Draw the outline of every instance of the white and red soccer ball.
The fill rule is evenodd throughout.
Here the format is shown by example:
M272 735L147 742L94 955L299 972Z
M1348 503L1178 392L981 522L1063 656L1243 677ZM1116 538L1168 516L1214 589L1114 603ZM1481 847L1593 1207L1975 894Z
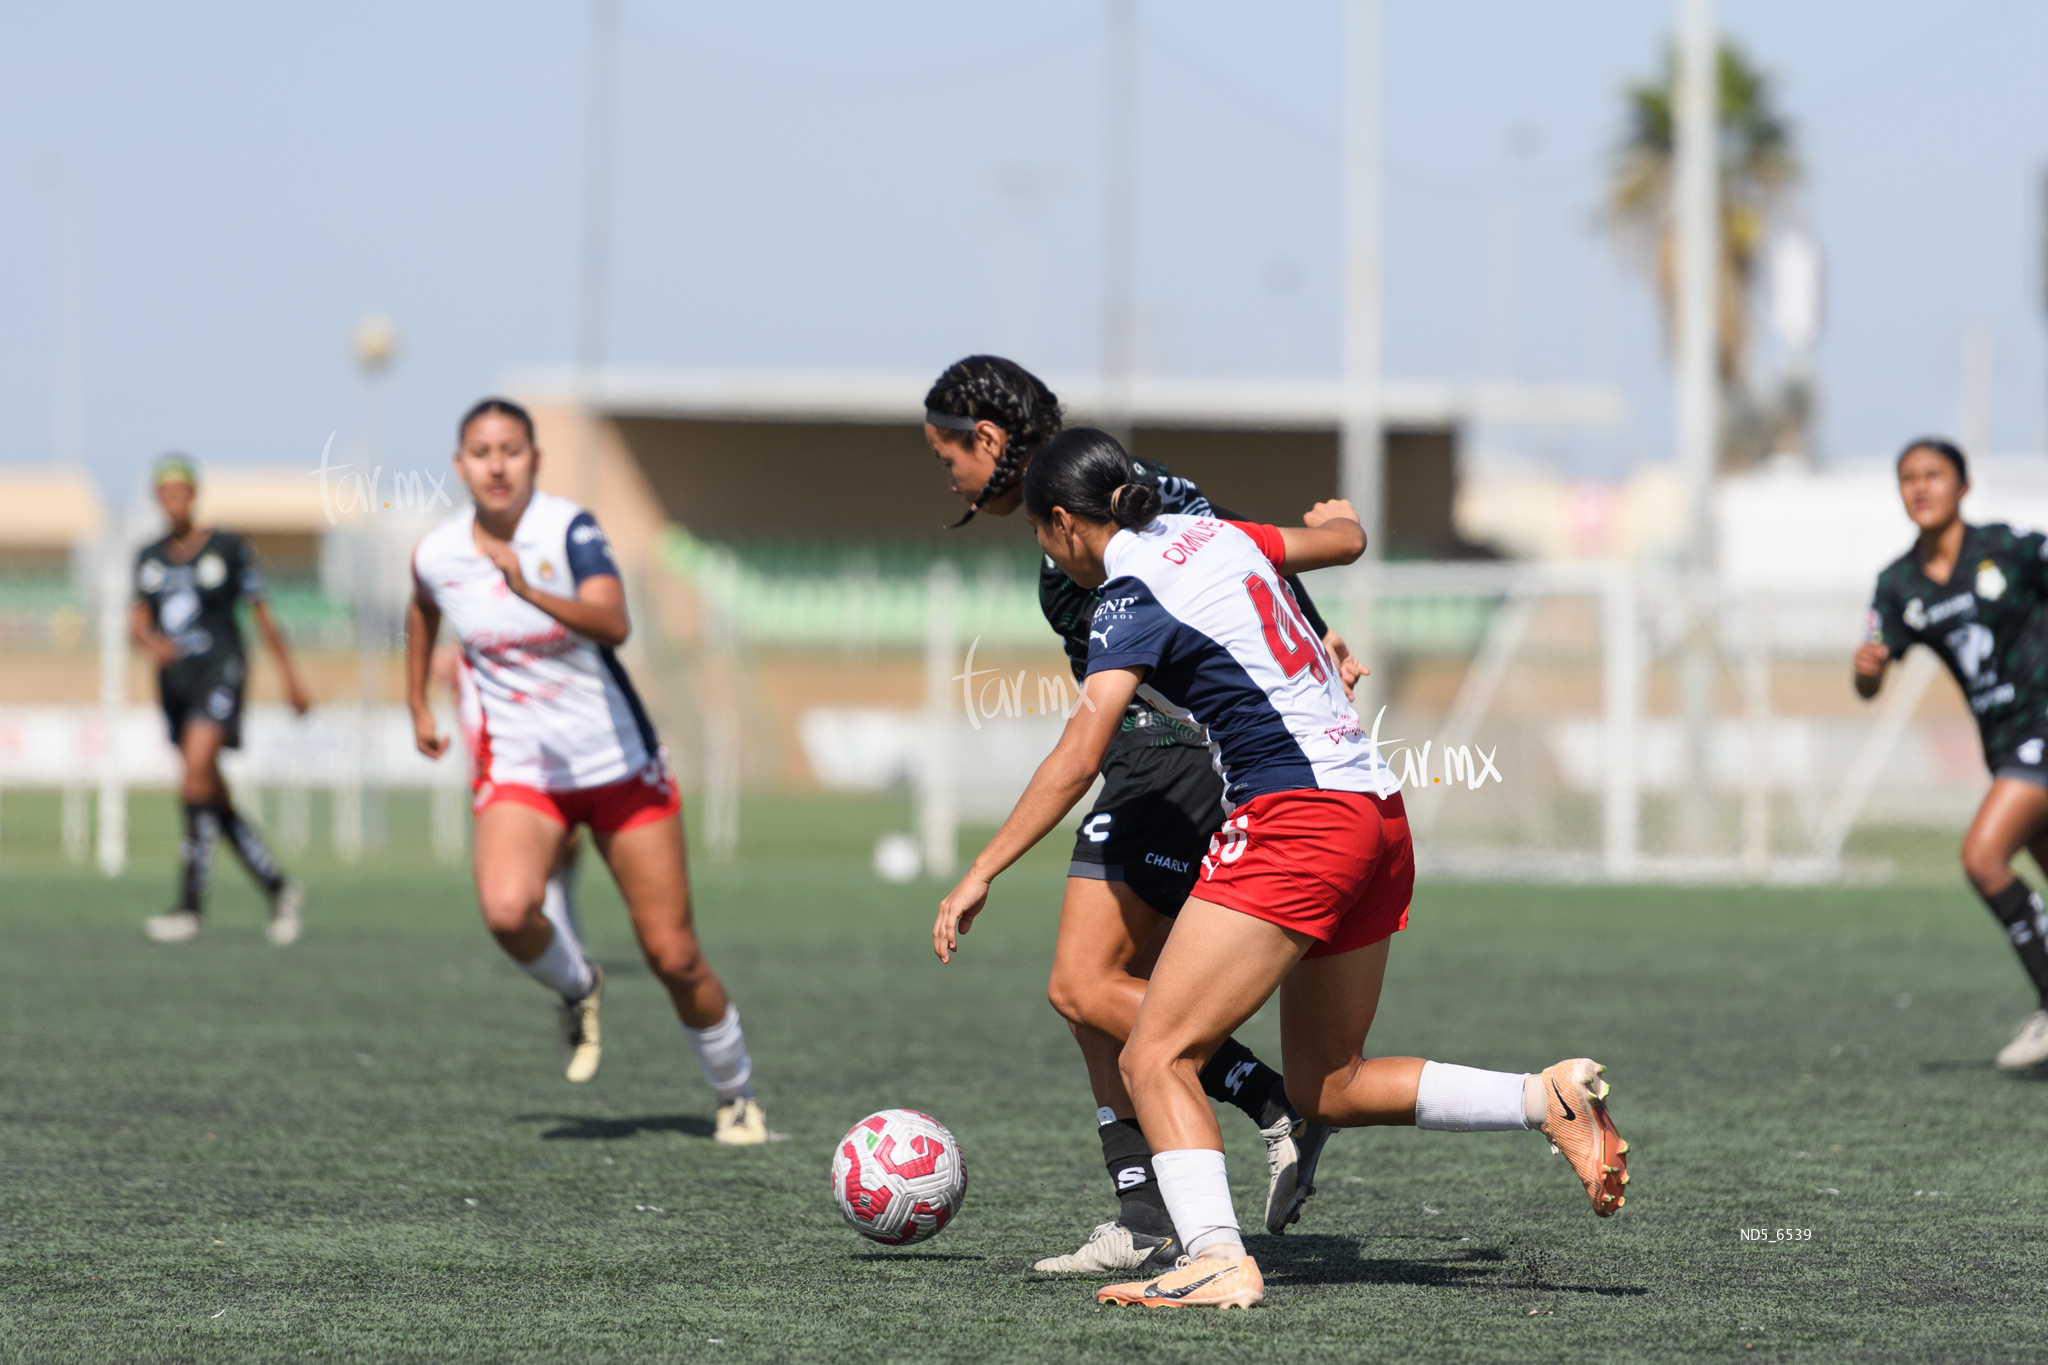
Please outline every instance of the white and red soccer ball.
M889 1245L909 1245L937 1235L958 1212L967 1189L967 1172L957 1141L945 1126L925 1114L905 1109L885 1109L855 1124L839 1144L831 1167L833 1201L852 1228L866 1238Z

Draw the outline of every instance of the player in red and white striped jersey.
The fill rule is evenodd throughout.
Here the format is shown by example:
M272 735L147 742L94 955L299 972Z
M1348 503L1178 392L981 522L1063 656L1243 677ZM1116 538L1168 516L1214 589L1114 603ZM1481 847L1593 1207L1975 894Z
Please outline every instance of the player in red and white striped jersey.
M585 823L621 890L646 961L667 990L719 1103L715 1138L733 1146L769 1140L736 1008L702 953L692 923L678 789L643 705L615 652L630 630L620 577L604 535L589 511L535 487L540 458L530 417L516 403L487 398L464 416L454 464L473 501L424 537L414 553L415 592L407 615L408 695L420 751L438 760L450 746L425 702L431 655L444 616L461 648L460 693L473 770L476 886L485 923L507 953L531 976L559 994L567 1079L588 1082L599 1065L602 974L584 953L559 872L574 827Z

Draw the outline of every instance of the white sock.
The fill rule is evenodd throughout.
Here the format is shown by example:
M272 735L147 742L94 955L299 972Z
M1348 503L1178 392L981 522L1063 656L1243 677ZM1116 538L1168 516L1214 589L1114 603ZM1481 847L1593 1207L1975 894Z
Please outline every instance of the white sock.
M1528 1129L1523 1097L1526 1076L1425 1060L1419 1083L1416 1101L1416 1127L1444 1131L1492 1131Z
M546 884L542 906L542 914L555 928L558 935L565 935L580 956L586 956L573 902L569 894L569 874L565 869L551 876Z
M1206 1149L1153 1152L1152 1167L1176 1230L1188 1254L1199 1259L1210 1246L1243 1244L1228 1185L1224 1153Z
M591 968L580 947L568 934L556 929L543 953L532 961L518 964L527 974L568 1000L579 1000L588 995L595 983Z
M736 1005L729 1003L727 1013L717 1025L701 1030L684 1025L683 1030L696 1052L706 1080L722 1104L753 1093L750 1083L751 1067Z

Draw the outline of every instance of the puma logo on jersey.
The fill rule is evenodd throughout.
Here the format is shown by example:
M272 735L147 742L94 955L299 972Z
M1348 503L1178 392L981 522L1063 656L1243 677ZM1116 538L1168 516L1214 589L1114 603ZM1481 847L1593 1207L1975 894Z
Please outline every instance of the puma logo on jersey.
M1098 631L1091 630L1088 637L1091 642L1099 639L1107 646L1109 632L1114 629L1114 623Z

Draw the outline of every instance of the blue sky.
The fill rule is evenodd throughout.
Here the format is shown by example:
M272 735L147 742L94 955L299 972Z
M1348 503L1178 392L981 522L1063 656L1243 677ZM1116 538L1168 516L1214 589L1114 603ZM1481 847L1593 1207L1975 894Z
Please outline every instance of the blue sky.
M77 224L85 460L111 486L129 488L152 455L176 445L210 462L312 463L328 431L360 429L364 402L344 342L360 313L389 309L407 336L390 384L391 457L402 465L439 461L455 414L512 369L566 363L574 348L586 10L576 3L402 5L367 2L344 7L11 5L0 21L0 462L41 463L53 457L57 202L66 195ZM1049 371L1097 363L1104 11L1101 0L1044 0L1033 7L926 3L697 5L625 0L607 356L621 365L853 365L932 371L968 349L1006 349ZM1911 432L1956 425L1965 331L1986 328L1996 348L1994 445L2005 452L2042 448L2048 396L2037 241L2048 9L2013 0L1953 4L1723 2L1723 28L1776 77L1809 173L1794 207L1828 257L1822 449L1836 459L1889 451ZM1598 218L1624 84L1655 69L1672 11L1663 3L1385 0L1388 368L1396 376L1600 380L1624 386L1635 414L1627 429L1590 437L1490 433L1585 474L1668 453L1668 379L1650 289ZM1145 367L1180 373L1333 373L1337 360L1340 9L1335 1L1148 0L1141 17L1137 287Z

